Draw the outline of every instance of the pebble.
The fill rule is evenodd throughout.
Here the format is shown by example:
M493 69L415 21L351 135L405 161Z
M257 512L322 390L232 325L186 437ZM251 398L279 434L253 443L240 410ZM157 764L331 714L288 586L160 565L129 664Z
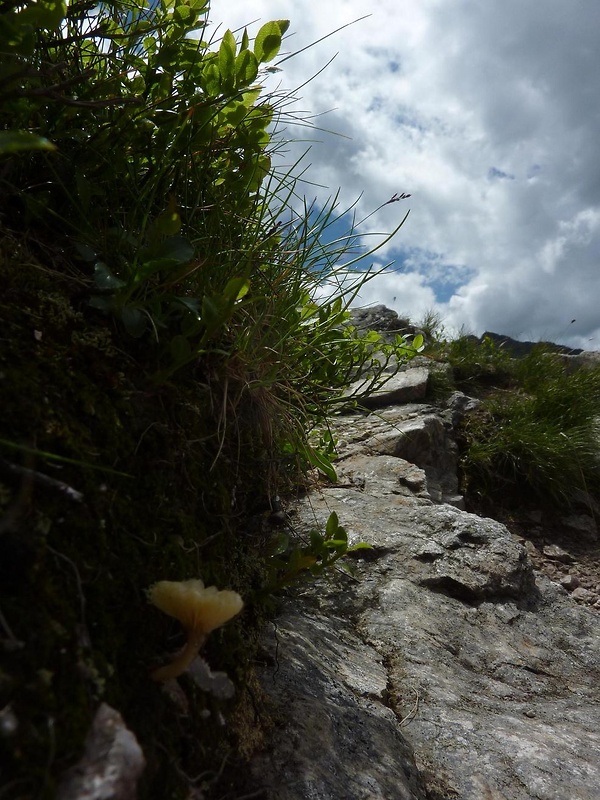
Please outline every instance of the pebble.
M577 576L569 574L569 575L564 576L560 579L560 583L566 590L572 591L576 589L580 586L580 582Z
M527 551L530 556L539 556L540 554L539 550L536 547L534 543L529 540L525 540L524 545Z
M582 587L578 587L572 591L571 595L574 599L591 604L595 602L599 599L595 593L588 590Z
M598 528L594 518L586 514L581 514L562 518L561 521L565 526L589 535L590 537L595 538L598 533Z
M552 544L544 546L542 552L547 558L564 563L570 563L575 559L566 551L557 545Z

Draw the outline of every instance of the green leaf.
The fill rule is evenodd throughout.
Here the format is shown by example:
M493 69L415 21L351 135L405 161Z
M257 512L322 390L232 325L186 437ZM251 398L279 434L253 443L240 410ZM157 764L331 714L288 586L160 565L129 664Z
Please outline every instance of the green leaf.
M261 88L255 88L244 92L241 97L241 101L248 109L252 106L261 94ZM252 57L255 58L253 55L252 53Z
M201 82L204 89L209 97L216 97L220 94L221 88L221 73L217 64L213 62L209 62L202 72L202 80Z
M324 542L324 547L330 549L343 553L347 552L347 540L339 540L329 539Z
M182 236L173 236L160 243L157 247L152 249L152 255L157 259L168 259L180 265L188 263L194 256L195 250L189 241Z
M290 542L290 538L288 534L284 532L279 535L273 547L273 555L280 555L284 553L288 550Z
M197 317L200 315L200 303L197 298L183 297L177 297L176 300L179 304L183 305L188 311Z
M236 84L238 88L243 88L252 84L255 80L258 74L259 65L256 56L248 49L244 49L238 55L235 62Z
M330 481L335 482L337 481L337 474L329 458L327 458L324 454L317 451L313 448L307 446L305 453L307 459L311 465L321 471Z
M38 2L32 3L18 13L17 20L19 24L31 25L35 28L41 28L49 30L54 30L58 29L66 14L67 6L65 0L38 0Z
M180 265L180 263L177 259L167 258L157 258L144 261L136 267L135 278L135 283L140 283L146 280L153 275L161 271L168 271Z
M167 209L163 212L150 224L147 234L148 238L152 240L160 236L173 236L179 232L181 228L181 220L174 196L169 201Z
M243 277L234 277L228 281L223 291L223 297L228 300L234 303L242 299L248 292L250 288L250 280Z
M231 31L227 30L223 37L219 50L218 59L218 66L223 85L227 89L233 88L235 82L236 72L236 44L235 39Z
M217 302L213 298L206 296L202 298L201 313L201 319L207 330L207 332L211 333L223 322L223 314Z
M56 146L47 139L27 131L18 131L14 130L0 132L0 155L6 155L21 151L43 150L50 151L56 150Z
M313 529L309 534L311 547L313 552L319 552L323 549L324 543L324 539L322 535L317 531Z
M248 48L249 46L249 37L248 35L247 28L244 28L244 31L242 37L240 48L242 51Z
M120 316L126 330L133 338L141 338L147 327L147 317L140 309L136 308L127 307L121 310Z
M107 314L112 313L114 309L114 297L112 296L109 297L105 296L93 295L90 299L88 305L92 308L99 310Z
M145 51L148 56L153 55L156 51L157 47L157 43L155 37L146 37L143 42L143 46Z
M82 242L74 242L74 246L82 260L87 262L91 262L95 261L97 257L97 253L93 248L86 244Z
M244 120L248 113L248 107L242 102L231 102L223 109L222 113L228 124L229 124L237 128L240 123Z
M195 21L196 15L194 11L187 5L183 4L178 4L173 11L173 19L179 24L189 26Z
M254 53L259 63L267 63L273 59L279 51L281 46L282 34L280 23L272 20L261 27L256 37L254 45Z
M338 516L336 512L331 512L328 518L326 525L326 535L328 539L332 538L337 532L339 528L339 520Z
M174 361L181 364L185 363L191 359L192 355L192 350L189 342L187 338L181 335L177 335L170 341L170 352Z
M125 282L112 274L105 263L98 261L94 267L94 279L97 288L101 290L116 290L125 286Z

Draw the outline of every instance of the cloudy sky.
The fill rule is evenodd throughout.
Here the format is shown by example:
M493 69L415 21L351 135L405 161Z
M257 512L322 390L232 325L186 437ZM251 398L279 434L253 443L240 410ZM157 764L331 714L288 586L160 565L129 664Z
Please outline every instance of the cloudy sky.
M547 339L589 349L600 349L600 0L422 0L329 0L293 3L288 0L229 0L212 4L212 22L233 29L249 24L251 36L267 20L284 18L292 20L283 50L296 51L373 10L369 18L350 26L284 63L274 79L288 90L303 84L335 56L327 70L299 90L298 112L318 113L318 125L342 135L297 128L289 132L309 145L310 180L328 189L306 185L306 197L322 200L340 188L342 201L348 206L361 194L357 216L365 216L399 192L411 193L410 199L386 205L363 225L364 232L391 230L409 207L410 216L391 244L372 259L377 267L393 260L395 265L364 288L363 304L383 303L416 320L429 311L438 311L450 331L464 328L479 334L487 329L525 339Z

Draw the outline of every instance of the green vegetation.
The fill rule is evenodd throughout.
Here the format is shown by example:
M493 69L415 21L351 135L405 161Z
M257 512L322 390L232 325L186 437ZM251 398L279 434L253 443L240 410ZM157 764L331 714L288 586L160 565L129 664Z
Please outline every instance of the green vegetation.
M571 501L579 491L596 492L600 489L600 368L574 368L542 344L524 358L514 358L487 337L480 343L475 337L463 336L449 342L437 342L430 347L430 356L449 361L452 367L454 385L469 394L483 399L476 412L467 415L462 428L463 460L463 489L472 500L492 500L505 504L527 500L548 502L563 506ZM438 382L437 391L451 388Z
M502 348L497 346L489 337L485 337L481 342L474 336L460 334L457 338L439 343L433 347L436 357L444 360L451 364L454 384L466 393L474 389L478 391L484 390L486 386L497 387L508 384L510 378L513 364L509 353Z
M0 781L3 798L54 798L60 776L78 760L93 714L102 700L117 708L142 745L148 763L140 787L141 797L227 797L246 773L239 762L257 746L267 720L252 673L259 628L278 588L332 566L349 548L337 519L305 543L281 541L267 519L274 495L297 491L315 470L332 478L333 443L327 427L327 415L349 399L342 392L364 370L372 377L367 392L391 377L381 366L393 356L405 362L416 350L400 338L391 346L346 326L347 308L366 276L322 304L314 302L315 290L326 280L339 285L340 258L350 251L356 233L328 242L331 226L341 214L336 197L322 209L298 196L299 165L282 169L277 126L293 96L265 94L260 82L275 65L289 23L281 20L265 24L252 42L245 31L211 40L207 0L162 0L153 10L143 2L7 2L0 11L0 242L2 344L0 360L0 710L10 722L0 738ZM196 579L239 592L245 603L242 614L211 636L203 652L212 669L225 671L238 687L235 701L218 699L183 675L178 692L161 689L148 674L184 643L179 625L147 604L145 589L156 581Z

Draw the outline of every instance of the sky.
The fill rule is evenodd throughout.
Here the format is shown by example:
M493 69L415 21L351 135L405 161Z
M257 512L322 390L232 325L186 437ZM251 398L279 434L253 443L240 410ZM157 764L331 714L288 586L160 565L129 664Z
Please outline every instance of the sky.
M321 204L339 189L342 209L355 202L359 220L379 208L358 230L367 234L392 230L410 209L409 217L394 239L369 259L376 269L394 263L364 287L358 305L383 304L416 322L432 311L439 315L448 333L493 331L521 339L554 341L589 350L600 349L600 8L599 0L379 0L376 4L357 0L255 0L250 4L241 0L212 3L211 20L221 31L247 28L251 36L271 18L292 21L277 61L372 11L369 15L281 64L281 71L270 76L269 88L297 89L295 112L300 119L312 114L319 131L303 126L290 127L286 133L298 140L282 160L308 149L305 195ZM410 199L385 204L395 195L405 192ZM372 235L363 241L372 244L379 240Z

